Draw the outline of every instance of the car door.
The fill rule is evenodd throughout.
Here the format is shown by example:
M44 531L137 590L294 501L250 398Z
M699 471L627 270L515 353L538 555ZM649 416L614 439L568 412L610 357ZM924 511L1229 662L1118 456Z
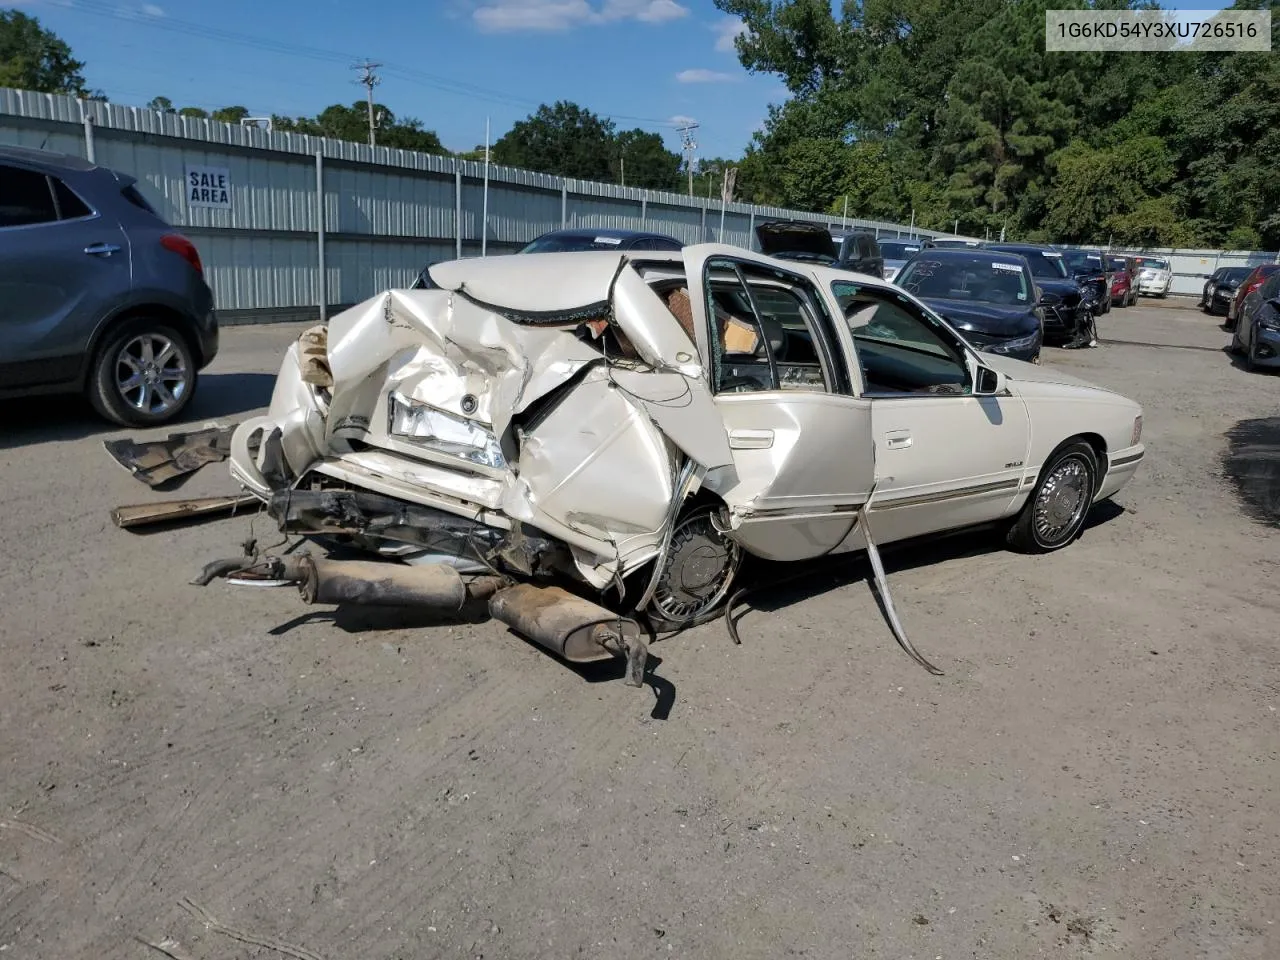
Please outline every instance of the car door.
M1024 477L1030 438L1029 417L1023 400L1010 392L1000 396L979 396L973 391L979 361L948 326L903 292L848 281L834 281L831 289L845 315L859 367L862 399L870 401L875 458L875 493L870 512L875 538L884 542L991 521L1010 513Z
M733 535L749 552L775 560L798 560L829 553L847 540L874 481L870 402L855 395L846 358L839 345L829 305L820 294L812 274L780 268L774 263L723 251L705 257L686 248L686 263L699 349L706 359L715 403L725 421L734 467L710 472L705 484L729 504Z
M92 331L111 305L127 296L132 281L127 240L118 223L101 217L60 179L23 166L0 164L0 389L66 381L78 376Z

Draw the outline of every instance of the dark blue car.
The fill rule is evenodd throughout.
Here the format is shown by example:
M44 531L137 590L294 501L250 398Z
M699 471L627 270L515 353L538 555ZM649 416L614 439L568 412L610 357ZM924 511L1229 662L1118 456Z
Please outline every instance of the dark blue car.
M912 256L897 275L895 284L918 298L944 319L978 350L1034 362L1038 360L1043 343L1044 323L1039 292L1026 259L1018 255L971 248L933 248L925 248Z

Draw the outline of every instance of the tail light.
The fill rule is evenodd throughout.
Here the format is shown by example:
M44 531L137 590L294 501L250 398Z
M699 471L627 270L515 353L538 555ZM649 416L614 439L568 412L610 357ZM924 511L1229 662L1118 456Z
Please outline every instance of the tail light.
M183 257L202 278L203 276L203 267L198 251L192 242L186 237L180 234L172 233L161 237L161 245L166 249Z

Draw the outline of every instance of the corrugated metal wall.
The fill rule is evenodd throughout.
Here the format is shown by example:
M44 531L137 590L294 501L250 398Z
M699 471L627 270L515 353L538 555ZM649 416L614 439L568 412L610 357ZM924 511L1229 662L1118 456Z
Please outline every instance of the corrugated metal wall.
M355 303L389 287L408 285L427 262L481 253L485 165L412 152L245 127L59 96L0 89L0 142L85 156L91 147L96 162L133 175L162 215L197 242L222 315L262 319L316 311L321 297L318 229L324 227L324 295L330 307ZM527 171L490 166L486 247L492 253L510 252L539 235L562 226L610 227L657 230L689 243L716 241L754 248L754 223L773 218L805 219L838 229L843 219L738 203L722 205L719 200L565 179ZM233 207L229 210L188 207L184 193L185 168L190 163L229 169ZM1199 251L1177 252L1175 292L1198 293L1210 261ZM891 236L907 235L906 225L850 218L842 223ZM1208 252L1223 264L1273 258L1268 254ZM323 197L317 193L317 154L322 171Z

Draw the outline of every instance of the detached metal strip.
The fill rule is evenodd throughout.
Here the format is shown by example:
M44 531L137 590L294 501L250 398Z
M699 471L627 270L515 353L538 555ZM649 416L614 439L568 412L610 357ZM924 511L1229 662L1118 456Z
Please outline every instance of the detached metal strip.
M876 587L884 606L886 617L898 643L909 656L932 675L941 676L945 673L934 665L915 649L907 636L894 607L888 588L887 579L878 550L872 537L868 515L876 490L874 486L863 509L858 513L858 523L865 539L867 552L872 565Z

